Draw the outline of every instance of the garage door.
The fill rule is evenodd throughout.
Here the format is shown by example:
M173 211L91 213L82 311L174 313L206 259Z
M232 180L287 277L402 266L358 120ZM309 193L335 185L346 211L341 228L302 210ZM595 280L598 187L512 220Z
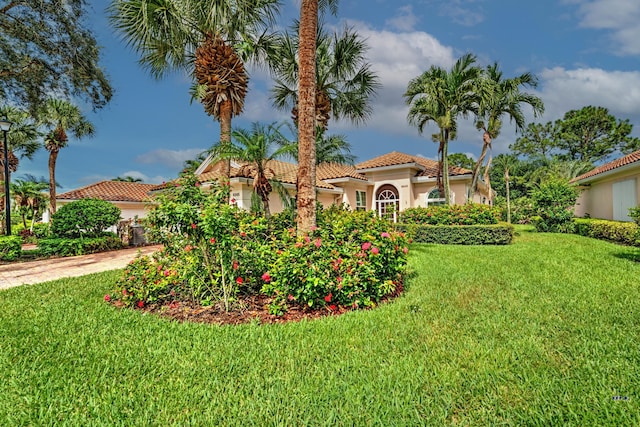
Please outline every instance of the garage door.
M632 179L623 181L613 184L613 219L620 221L633 221L628 215L628 209L638 205L636 194L636 179Z

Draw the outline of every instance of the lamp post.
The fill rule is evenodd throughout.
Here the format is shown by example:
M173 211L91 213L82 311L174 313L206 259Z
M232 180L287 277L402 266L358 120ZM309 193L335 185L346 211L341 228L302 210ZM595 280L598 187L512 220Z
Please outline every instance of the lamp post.
M4 140L3 147L3 155L4 173L5 205L6 233L7 237L11 235L10 201L10 191L9 186L10 182L9 173L8 155L7 134L13 122L8 121L6 117L0 121L0 129L3 133Z

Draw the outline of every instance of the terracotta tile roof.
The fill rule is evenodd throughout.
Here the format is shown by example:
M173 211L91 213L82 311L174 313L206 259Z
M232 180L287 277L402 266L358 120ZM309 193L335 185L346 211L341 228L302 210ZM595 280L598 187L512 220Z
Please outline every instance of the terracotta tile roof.
M324 180L342 178L352 178L367 181L367 178L363 175L357 172L356 168L351 165L345 165L334 163L322 163L317 166L316 175L319 180Z
M89 198L100 199L110 201L143 202L149 198L149 193L153 188L157 187L157 184L148 184L131 182L113 181L102 181L96 183L57 195L55 199L66 200L73 200Z
M411 164L418 164L426 169L416 174L418 176L435 177L437 174L438 166L438 162L433 160L418 156L414 156L394 151L363 162L356 165L356 170ZM473 173L469 170L455 166L449 166L449 175L454 176Z
M595 168L590 171L571 180L571 182L578 182L597 175L614 170L620 167L637 162L640 162L640 150L639 150L632 153Z
M297 165L292 163L285 162L277 160L272 160L267 163L267 167L273 171L273 174L268 174L268 178L274 178L283 183L296 185L297 176ZM206 169L197 179L201 182L208 182L217 179L221 176L221 168L222 162L217 162ZM248 170L242 168L248 164L240 164L236 163L236 167L230 167L230 178L249 177L251 176ZM322 181L319 177L317 172L316 181L317 188L334 189L334 186Z

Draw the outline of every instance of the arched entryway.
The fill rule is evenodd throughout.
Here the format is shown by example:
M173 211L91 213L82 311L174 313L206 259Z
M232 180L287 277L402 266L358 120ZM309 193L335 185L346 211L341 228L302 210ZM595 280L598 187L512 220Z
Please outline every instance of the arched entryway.
M397 221L397 213L400 207L399 194L395 186L388 184L384 184L376 191L376 210L379 216L387 218L395 222Z

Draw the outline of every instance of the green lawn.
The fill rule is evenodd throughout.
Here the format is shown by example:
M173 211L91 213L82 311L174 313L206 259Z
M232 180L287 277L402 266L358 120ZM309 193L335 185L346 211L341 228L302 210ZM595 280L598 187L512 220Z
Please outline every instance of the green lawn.
M414 272L404 296L375 310L289 325L214 326L198 324L180 324L132 311L115 309L102 301L119 274L112 272L0 291L0 425L289 425L377 425L381 426L448 425L632 426L640 424L640 266L637 249L571 235L542 235L523 229L513 245L492 247L413 245L409 263Z

